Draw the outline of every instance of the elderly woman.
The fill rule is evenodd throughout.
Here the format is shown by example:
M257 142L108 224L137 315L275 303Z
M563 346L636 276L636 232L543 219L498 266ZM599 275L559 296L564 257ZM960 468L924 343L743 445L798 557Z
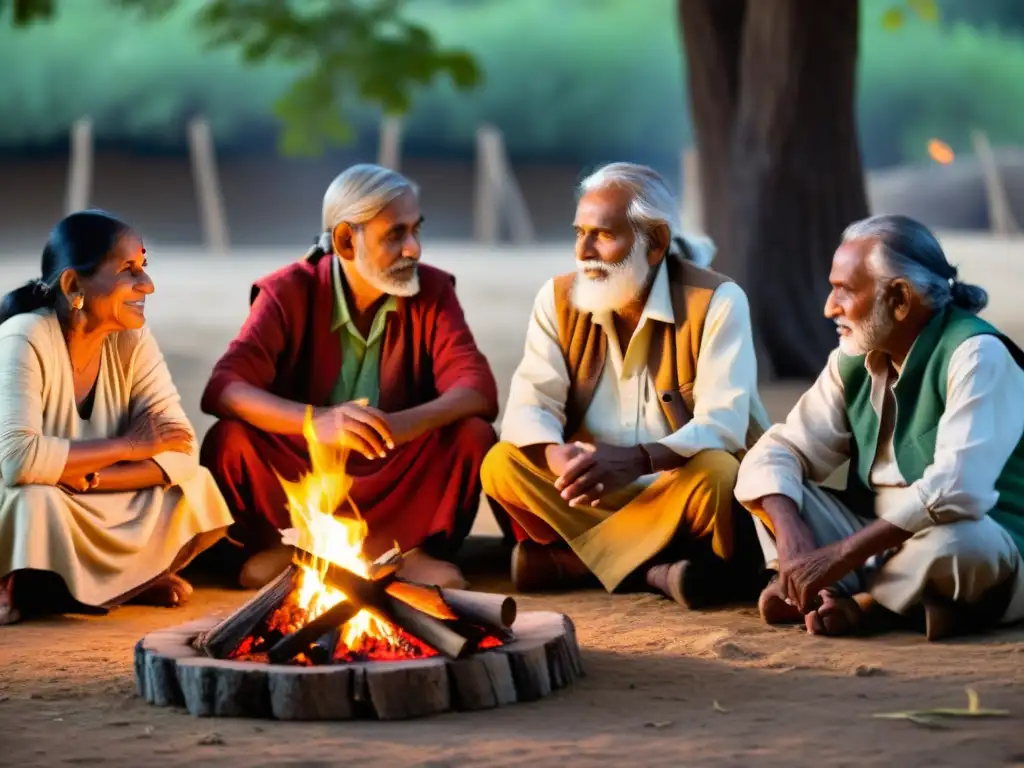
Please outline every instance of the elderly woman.
M22 613L103 609L131 600L169 607L184 603L192 587L174 573L223 535L232 518L210 475L198 466L195 439L156 340L145 326L145 300L154 290L141 240L127 225L100 211L70 214L55 227L43 252L41 277L7 295L0 306L0 625L17 621Z

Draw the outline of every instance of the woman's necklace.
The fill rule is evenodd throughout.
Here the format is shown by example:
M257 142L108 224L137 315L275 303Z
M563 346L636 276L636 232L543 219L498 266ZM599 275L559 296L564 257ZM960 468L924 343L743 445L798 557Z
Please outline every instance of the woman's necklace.
M70 335L65 333L65 340L68 351L69 360L74 374L80 374L84 373L99 359L102 344L98 347L96 353L90 356L89 360L84 365L76 365L74 357L71 351L72 347L71 342Z

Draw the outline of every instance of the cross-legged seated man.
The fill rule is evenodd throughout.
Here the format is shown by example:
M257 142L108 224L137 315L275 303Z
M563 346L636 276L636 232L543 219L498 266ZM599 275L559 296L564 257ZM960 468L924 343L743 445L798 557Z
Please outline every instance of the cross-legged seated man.
M988 303L984 290L960 281L932 232L903 216L878 216L849 226L833 259L826 313L838 325L839 345L813 387L803 396L783 424L772 427L742 461L736 495L756 516L767 562L778 574L760 598L761 615L770 623L805 622L810 633L836 635L857 631L867 615L917 614L931 640L1024 618L1024 579L1020 555L1024 541L1024 352L976 314ZM840 494L817 486L849 460L847 489Z
M736 598L759 560L753 527L744 513L734 516L733 491L739 455L767 421L756 393L756 365L746 296L737 285L699 265L711 262L713 245L679 237L678 206L661 178L647 167L618 163L604 167L583 182L575 219L577 271L548 281L537 296L527 332L524 357L514 375L499 442L485 460L482 472L485 494L515 520L520 541L513 552L512 578L519 591L574 588L596 578L608 591L635 586L653 587L684 605L695 607Z
M326 191L323 206L323 235L307 257L256 282L248 319L215 368L202 399L203 410L220 418L204 440L201 458L217 480L237 520L231 534L256 554L242 570L242 583L255 586L275 576L290 553L280 545L279 529L290 527L285 495L278 475L291 482L310 469L303 424L308 405L313 405L317 441L351 447L347 470L353 482L349 497L368 523L369 536L363 551L375 557L397 543L406 555L407 578L452 586L464 583L458 569L447 561L470 530L480 499L479 468L496 437L491 423L498 412L495 380L466 323L451 275L420 263L420 210L415 186L399 174L373 165L356 165L338 176Z

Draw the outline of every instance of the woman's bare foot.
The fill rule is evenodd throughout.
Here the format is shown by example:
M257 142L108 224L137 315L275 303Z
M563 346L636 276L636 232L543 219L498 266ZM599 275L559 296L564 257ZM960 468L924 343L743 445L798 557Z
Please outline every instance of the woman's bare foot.
M21 618L20 613L15 606L14 601L14 575L13 572L0 580L0 626L17 623Z
M798 608L786 601L786 597L782 592L776 575L761 593L758 602L759 613L765 622L772 625L781 624L800 624L804 619Z
M859 631L863 623L865 612L856 598L836 594L828 590L822 590L819 594L822 600L821 605L817 610L806 615L805 620L806 627L809 634L832 636L841 636L853 634Z
M130 603L160 607L179 607L187 603L193 591L192 587L186 580L175 574L169 574L150 586L150 587L133 598Z
M469 585L458 567L451 563L438 559L426 554L419 550L412 550L403 556L401 567L398 572L398 576L408 581L447 588L462 589Z

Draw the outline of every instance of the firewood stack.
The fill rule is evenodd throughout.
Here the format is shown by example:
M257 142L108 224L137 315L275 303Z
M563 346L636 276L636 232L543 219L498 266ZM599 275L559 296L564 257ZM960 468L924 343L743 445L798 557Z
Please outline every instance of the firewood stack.
M234 612L194 640L193 647L213 659L230 659L245 643L261 635L272 635L275 641L264 649L270 664L308 663L332 663L342 627L364 608L442 656L456 660L482 649L504 645L514 639L511 627L516 618L517 608L514 600L507 596L421 585L397 577L402 556L394 552L372 565L368 579L343 568L319 560L317 569L327 585L344 593L347 598L310 621L300 622L298 628L284 634L266 631L268 620L298 588L301 565L313 566L315 559L311 554L296 548L293 564Z

